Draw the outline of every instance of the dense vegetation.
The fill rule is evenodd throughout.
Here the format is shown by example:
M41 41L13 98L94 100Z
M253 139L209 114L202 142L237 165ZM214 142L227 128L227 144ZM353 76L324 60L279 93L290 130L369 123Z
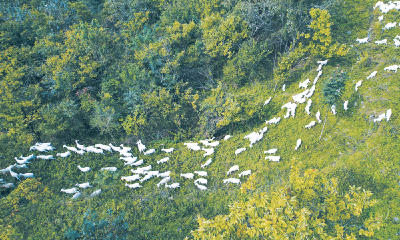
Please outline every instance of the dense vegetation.
M396 73L382 70L400 61L400 54L391 42L400 32L399 26L389 30L382 30L386 23L398 21L400 12L391 9L382 22L378 21L381 11L373 8L375 1L366 0L283 0L173 0L0 0L0 169L15 163L14 157L31 154L28 148L36 142L50 142L57 148L52 154L64 152L63 144L74 145L76 139L87 146L99 143L131 146L133 155L144 159L146 164L161 172L170 170L172 181L181 183L180 189L156 188L157 178L150 179L139 189L128 189L119 178L132 174L117 154L107 153L103 155L89 153L51 160L34 160L27 168L17 172L33 172L36 178L18 181L7 173L0 176L6 181L14 183L16 188L0 187L0 239L9 239L280 239L321 238L334 239L395 239L399 235L400 191L399 91L400 81ZM283 119L276 125L269 126L263 139L250 148L244 136L265 127L265 121L286 113L280 106L292 100L292 95L299 93L299 82L317 77L317 61L327 59L328 63L324 68L312 98L311 115L305 113L303 103L298 106L295 118ZM208 190L200 191L191 180L184 180L179 174L198 170L207 159L202 152L189 151L182 143L213 137L220 141L227 133L233 136L215 148L211 164L207 168ZM240 186L223 184L228 168L238 164L241 170L251 169L253 175L243 178ZM59 190L88 181L95 187L82 190L82 197L73 200ZM143 156L134 145L139 138L149 148L156 148L156 154ZM281 158L279 163L265 161L264 151L276 147ZM310 129L304 129L319 109L323 122ZM375 118L388 109L394 111L390 121L374 122ZM98 171L107 165L119 168L116 172ZM354 40L370 36L369 44L359 44ZM80 164L93 170L84 174L76 167ZM375 45L373 41L388 38L388 45ZM303 140L300 150L293 150L298 138ZM172 160L160 165L155 162L167 156ZM170 154L160 152L163 147L176 149ZM102 188L101 195L89 197L94 190ZM376 77L365 80L372 71L379 71ZM245 146L246 151L236 156L234 151ZM354 88L359 79L364 81L357 92ZM330 114L331 105L336 105L337 115ZM348 111L343 108L344 100L349 100ZM271 103L262 106L270 96Z

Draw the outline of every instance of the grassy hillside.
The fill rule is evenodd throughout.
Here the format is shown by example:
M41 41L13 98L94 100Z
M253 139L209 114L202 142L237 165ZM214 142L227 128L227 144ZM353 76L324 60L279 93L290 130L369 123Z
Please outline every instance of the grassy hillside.
M96 107L82 98L76 118L78 122L70 135L66 134L70 120L51 122L49 116L43 128L50 126L60 127L47 135L56 149L46 155L66 152L62 145L74 146L73 138L82 135L80 143L87 146L99 143L130 146L133 155L145 161L140 167L151 165L153 171L171 171L169 183L179 183L181 188L173 189L155 186L162 178L154 177L142 184L143 188L131 189L119 178L133 174L129 171L138 167L125 166L118 153L87 153L80 155L73 153L67 158L56 157L52 160L34 159L26 169L12 168L17 173L34 173L35 178L17 180L8 173L0 174L6 183L15 183L15 188L0 188L0 235L2 239L193 239L191 232L199 228L198 218L212 219L227 215L233 203L248 201L259 194L270 193L278 186L285 185L289 180L289 170L301 162L302 169L319 169L327 178L337 178L340 194L346 193L352 185L371 191L378 204L365 210L359 219L364 220L372 216L379 216L380 229L374 231L373 239L397 239L399 231L400 201L400 152L399 127L400 79L395 71L384 71L385 67L396 64L400 61L400 50L395 48L393 40L400 32L399 27L382 31L384 25L397 19L400 13L392 9L379 23L380 9L373 9L374 2L352 1L354 8L345 9L347 0L329 8L332 19L332 41L327 51L337 43L346 49L346 54L342 56L333 53L316 84L309 115L305 112L306 102L297 105L295 117L283 118L287 110L280 107L292 100L292 96L302 92L298 84L308 78L312 82L317 75L318 61L325 60L324 56L305 51L302 55L298 43L281 52L281 58L265 58L246 63L238 54L222 63L226 72L222 73L221 63L214 62L211 69L219 74L218 84L196 83L209 87L192 94L184 94L175 88L175 95L162 95L161 90L152 96L152 91L143 92L142 98L151 99L138 107L144 109L129 112L135 119L127 129L127 133L113 129L114 125L102 125L84 133L77 133L94 115L103 116L95 111ZM336 71L348 73L336 104L337 115L333 115L322 90ZM14 157L41 153L29 150L30 145L19 144L22 133L16 130L17 138L7 138L19 143L3 147L0 169L15 163ZM213 136L219 143L212 155L203 157L204 151L189 150L183 143L191 141L196 142ZM208 190L202 191L196 187L193 180L183 178L179 174L207 170ZM229 176L236 177L244 170L252 170L252 180L246 183L250 176L242 177L239 185L222 183L229 168L236 164L241 169ZM76 199L60 190L74 187L76 183L90 182L93 188L81 189L82 195ZM243 137L254 131L259 131L266 126L268 130L260 141L249 147L250 142ZM182 8L177 4L164 9L161 19L163 24L173 24L168 16ZM139 152L135 144L142 135L147 149L155 148L157 152L146 156ZM109 78L107 84L102 85L104 92L115 93L123 86ZM264 151L278 148L279 162L266 161ZM259 49L260 41L243 47L238 53L246 56L254 48ZM96 100L107 102L122 116L118 103L103 95ZM389 121L373 122L389 108L393 113ZM308 130L304 127L315 119L317 111L321 112L321 122ZM182 63L193 64L198 56L192 51ZM157 22L158 9L153 9L148 23ZM281 116L281 122L267 126L265 121ZM12 129L10 121L2 119L2 129ZM354 40L369 36L369 43L359 44ZM117 172L99 171L102 167L117 167ZM296 41L303 42L303 47L314 41L300 37ZM81 173L77 165L92 168L88 173ZM378 45L373 42L388 38L388 45ZM172 153L163 153L161 148L176 148ZM210 157L213 162L204 169L200 168ZM151 40L143 39L144 33L133 45ZM267 65L262 71L253 66L262 63ZM93 197L89 195L99 188L102 194ZM235 156L235 150L244 147L247 150ZM171 158L167 163L157 164L164 157ZM125 74L141 75L130 68ZM298 150L294 149L299 138L303 141ZM285 71L285 57L292 60ZM360 10L352 17L343 15L352 13L355 9ZM377 75L371 79L365 78L377 70ZM135 126L144 133L133 134ZM272 100L267 106L262 105L270 96ZM344 100L349 102L347 112L343 106ZM361 80L362 84L356 92L355 85ZM52 114L62 114L57 110L48 110ZM347 233L358 233L357 229L349 229ZM104 123L108 119L105 115L99 121ZM214 51L225 51L216 45ZM229 134L233 136L225 141L224 136ZM236 76L230 69L239 70ZM367 237L356 234L357 238L363 239ZM255 184L248 190L244 186ZM176 124L185 121L187 126ZM281 91L284 83L287 90ZM186 39L188 45L195 44ZM144 65L155 63L150 60ZM58 126L61 121L67 125Z

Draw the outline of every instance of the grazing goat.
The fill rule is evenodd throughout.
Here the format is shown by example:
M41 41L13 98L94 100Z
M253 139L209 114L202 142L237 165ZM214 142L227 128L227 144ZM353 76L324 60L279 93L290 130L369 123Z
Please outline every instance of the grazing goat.
M313 121L311 122L307 125L304 127L309 129L314 126L315 126L316 122L317 121Z
M378 45L383 44L387 45L387 39L383 39L385 40L376 41L374 42Z
M369 38L367 36L366 38L360 39L357 38L356 42L357 41L358 41L360 45L362 43L367 43Z
M370 79L376 76L377 72L378 71L375 71L371 73L367 78L368 79ZM399 43L400 43L400 42L399 41Z
M227 183L234 183L238 185L240 183L241 183L240 179L234 178L228 178L230 179L225 179L224 178L223 183L229 184Z
M397 74L397 70L400 66L398 65L392 65L383 69L389 72L391 71L395 71Z

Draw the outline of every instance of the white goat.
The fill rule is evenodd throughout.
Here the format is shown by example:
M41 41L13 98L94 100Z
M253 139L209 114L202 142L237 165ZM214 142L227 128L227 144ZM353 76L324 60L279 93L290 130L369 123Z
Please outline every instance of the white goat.
M309 115L310 115L310 109L312 102L312 101L313 100L309 99L305 108L306 113Z
M15 183L7 183L3 185L1 185L1 187L8 188L15 187L14 184Z
M19 178L19 174L18 174L14 172L10 169L9 172L11 176L18 179L19 181L20 179Z
M393 22L386 24L384 28L383 29L383 30L392 28L396 26L397 22Z
M44 152L51 151L55 149L52 145L51 147L51 143L36 143L34 146L30 147L30 151L32 150L36 150L40 152Z
M111 152L112 154L112 148L110 146L101 144L95 144L95 147L98 148L102 149L102 150Z
M200 185L196 183L194 184L201 190L207 190L207 187L202 185Z
M129 165L134 166L138 166L142 164L143 164L144 160L143 162L143 159L140 160Z
M28 161L30 160L28 159L24 160L20 160L16 157L14 158L18 164L23 164L32 163Z
M31 177L29 178L34 178L34 174L32 173L20 173L19 176L22 176L26 178Z
M200 176L204 177L208 176L207 172L205 171L194 171L194 173L198 174Z
M264 151L265 154L268 154L266 153L271 154L275 154L276 153L278 149L274 148L275 149L271 149L267 151Z
M215 142L208 143L210 142L208 142L204 144L205 146L214 147L218 146L219 145L219 141L215 141Z
M136 175L129 176L125 176L121 177L121 181L126 180L124 181L130 182L135 181L140 179L140 175L136 174Z
M147 174L147 175L143 177L143 178L139 180L141 183L148 180L154 176L156 175L151 174Z
M241 183L240 179L234 178L228 178L230 179L225 179L224 178L223 183L229 184L227 183L234 183L238 185L240 183Z
M165 188L175 189L176 188L180 187L180 184L178 183L174 183L170 185L165 184Z
M143 187L138 183L130 184L126 183L125 186L126 186L133 189Z
M109 145L112 149L114 151L120 152L121 150L121 148L119 147L113 146L110 142Z
M198 181L200 184L205 184L205 186L208 182L207 179L201 178L197 179L194 181L194 182L196 185Z
M91 170L91 168L89 167L81 167L80 165L76 166L81 170L79 171L86 172Z
M267 156L266 155L265 160L267 160L275 162L279 162L280 158L280 156Z
M329 60L325 60L323 61L317 61L318 64L322 65L326 65L328 61Z
M212 163L212 159L210 157L202 166L201 164L201 168L203 168L207 166Z
M87 183L78 184L78 183L74 186L78 186L78 187L86 189L87 188L92 187L89 182L85 182Z
M128 165L133 166L131 165L139 166L137 165L136 164L136 159L129 161L124 163L124 166Z
M316 118L320 124L322 122L320 118L320 112L318 109L318 112L316 114Z
M309 129L314 126L315 126L316 122L317 121L312 121L307 125L304 127Z
M347 111L348 109L348 101L347 99L344 103L344 110Z
M81 192L77 191L79 192L77 192L73 195L71 199L77 199L80 195L81 197Z
M95 191L89 196L92 197L99 195L101 193L101 189L99 189Z
M231 136L232 135L226 135L224 138L225 141L229 139Z
M181 172L180 176L185 178L188 179L193 179L194 175L193 173L189 173L183 174Z
M72 194L77 192L77 188L75 187L74 187L70 189L63 189L62 187L61 192L64 192L68 194Z
M303 91L303 92L292 96L292 97L294 101L295 102L300 103L304 103L306 99L304 96L306 96L309 92L311 90L307 90Z
M370 79L376 76L377 72L378 71L375 71L371 73L367 78L368 79ZM400 43L400 42L399 41L399 43Z
M39 159L49 160L54 159L53 155L40 155L36 157Z
M63 158L67 157L71 155L70 151L66 151L68 152L61 153L57 153L56 156L59 156Z
M387 122L388 120L389 122L392 112L392 110L390 109L388 109L386 113Z
M400 41L399 40L395 38L394 40L395 44L395 46L396 48L400 46Z
M139 141L136 143L138 146L139 153L140 152L144 152L144 151L146 148L144 144L142 144L141 140L137 140Z
M379 117L373 120L374 122L378 122L382 121L382 118L383 120L386 116L385 113L382 113L382 114L378 116Z
M374 42L378 45L383 44L387 45L387 39L383 39L385 40L376 41Z
M204 158L206 156L208 156L214 153L214 148L207 149L203 148L201 149L207 153L205 153L203 154Z
M302 88L307 89L308 83L310 83L310 81L311 80L307 79L304 81L299 83L299 88Z
M124 152L125 151L120 151L120 155L123 155L125 157L132 157L133 156L132 153Z
M298 139L297 142L295 149L296 150L300 147L301 143L301 139Z
M336 106L334 105L331 106L331 112L334 114L332 115L336 115Z
M202 147L198 146L198 143L184 143L184 145L186 145L188 149L190 149L196 151L200 150L201 148Z
M239 170L239 166L237 165L232 166L228 171L227 174L228 175L233 172Z
M99 169L102 171L108 171L113 172L117 171L117 168L115 167L106 167Z
M397 70L400 66L398 65L392 65L383 69L389 72L391 71L395 71L397 74Z
M246 148L240 148L235 151L235 155L237 155L242 152L246 150Z
M274 124L278 123L281 119L280 117L276 118L278 117L275 117L270 120L266 121L266 124Z
M244 171L240 173L239 174L238 176L240 177L250 175L251 174L251 170L247 170L245 171Z
M167 153L170 153L174 151L174 148L171 148L167 149L161 149L161 151L163 151Z
M360 44L363 43L367 43L369 38L367 36L366 38L360 39L357 38L356 42L357 40Z
M93 146L88 146L90 147L86 147L86 151L89 152L101 154L105 154L104 153L102 149L97 149L97 148Z
M148 155L154 153L155 151L155 149L149 149L148 151L144 152L144 155Z
M263 106L268 105L272 98L271 96L268 100L266 100Z
M169 176L171 172L172 171L166 171L168 172L160 173L159 172L158 177L163 177L161 178L169 177Z
M78 149L82 150L86 150L85 146L78 143L78 140L75 141Z
M22 154L19 158L23 160L33 160L35 157L36 156L32 154L26 157L23 157Z
M157 187L161 187L160 186L165 184L169 181L170 181L171 178L170 177L167 177L163 178L158 184L157 182Z
M162 159L158 161L157 160L157 164L164 163L168 161L169 159L169 157L166 157Z
M311 98L315 90L315 84L309 89L309 93L304 96L306 99L310 98L310 96Z
M281 108L284 109L282 108L287 108L287 112L285 116L283 117L286 118L284 119L289 118L290 114L291 114L292 117L295 117L295 110L297 106L297 104L289 102L289 103L284 104Z

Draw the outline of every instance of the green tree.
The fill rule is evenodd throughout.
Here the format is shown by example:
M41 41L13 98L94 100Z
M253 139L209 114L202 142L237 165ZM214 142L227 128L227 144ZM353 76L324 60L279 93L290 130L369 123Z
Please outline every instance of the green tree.
M205 52L212 57L223 56L228 56L228 58L232 57L232 54L238 50L237 46L241 44L243 40L248 37L249 31L246 22L239 16L235 14L229 14L226 16L224 16L219 13L213 13L210 15L205 17L202 22L200 28L202 30L203 34L202 40L205 45Z
M92 126L97 128L100 129L102 135L105 132L109 134L113 139L115 142L115 139L113 133L116 130L120 127L120 125L118 121L119 117L116 113L114 108L110 106L103 106L99 104L95 104L95 110L93 116L90 121Z
M336 104L343 92L346 80L348 79L347 73L341 69L337 68L336 68L324 83L322 91L323 92L324 102L326 104L329 106Z
M235 86L243 86L245 83L250 82L254 83L257 81L264 80L265 70L267 66L268 61L267 56L271 52L267 50L267 44L264 42L256 42L255 39L250 39L243 43L240 48L237 54L233 58L229 59L224 67L223 72L224 72L223 79L225 83L231 84Z
M0 200L0 215L2 216L0 222L0 235L1 239L17 239L22 238L26 239L31 238L43 239L48 238L58 239L53 223L52 224L47 221L52 218L50 213L54 211L54 205L50 200L51 193L48 188L44 186L40 181L34 178L29 178L18 184L18 187L5 197Z
M30 144L35 140L41 140L41 135L36 124L40 116L37 110L40 105L41 99L39 95L41 89L35 75L31 72L26 64L31 59L30 48L23 48L19 49L11 46L10 48L1 52L0 61L0 140L4 149L11 146L15 147Z

